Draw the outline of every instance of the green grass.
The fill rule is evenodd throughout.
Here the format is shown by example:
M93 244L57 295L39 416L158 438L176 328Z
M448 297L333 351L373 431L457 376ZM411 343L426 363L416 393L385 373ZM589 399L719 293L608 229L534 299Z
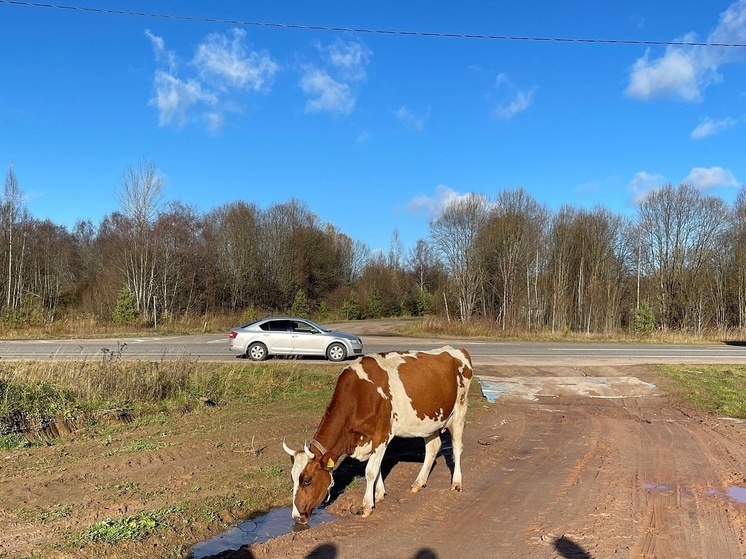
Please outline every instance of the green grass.
M139 541L146 538L162 525L160 515L144 512L134 516L129 516L117 519L106 519L91 526L79 536L79 540L89 542L98 542L117 543L125 541Z
M696 406L726 417L746 419L746 366L718 365L703 366L685 365L662 365L657 368L667 377L671 379L687 401Z
M21 433L17 433L1 436L0 437L0 451L9 451L24 448L31 446L31 444Z

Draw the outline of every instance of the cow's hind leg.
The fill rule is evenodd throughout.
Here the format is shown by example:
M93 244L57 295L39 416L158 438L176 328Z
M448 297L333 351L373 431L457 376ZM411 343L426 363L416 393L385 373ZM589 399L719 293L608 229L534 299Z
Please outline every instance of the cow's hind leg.
M428 477L441 446L441 441L439 431L436 432L426 437L425 438L425 458L421 469L415 481L411 487L411 492L418 492L426 486Z
M462 491L461 456L463 448L463 433L465 421L466 407L458 409L451 424L448 428L451 434L454 464L451 490Z

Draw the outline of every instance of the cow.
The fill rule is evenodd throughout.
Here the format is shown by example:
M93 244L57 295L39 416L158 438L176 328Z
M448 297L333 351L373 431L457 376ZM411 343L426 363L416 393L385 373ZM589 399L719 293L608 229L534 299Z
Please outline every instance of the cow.
M425 456L423 464L411 488L412 493L424 488L441 445L440 433L448 429L451 433L453 453L452 490L462 491L461 456L463 446L462 437L467 409L468 392L473 373L471 358L466 350L446 346L430 351L388 352L362 356L341 371L331 400L310 443L297 452L283 442L283 448L292 458L293 500L292 517L297 523L306 524L313 510L327 498L333 485L333 471L341 456L349 456L361 461L369 460L365 470L366 485L361 511L363 518L371 515L375 502L384 499L385 489L380 469L388 445L394 437L423 437L425 441Z

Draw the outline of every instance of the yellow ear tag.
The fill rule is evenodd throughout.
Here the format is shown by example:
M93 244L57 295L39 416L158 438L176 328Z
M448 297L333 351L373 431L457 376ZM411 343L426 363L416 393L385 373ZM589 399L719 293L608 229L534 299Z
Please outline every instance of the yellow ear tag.
M334 468L335 464L334 460L330 458L329 457L327 464L327 468L331 469Z

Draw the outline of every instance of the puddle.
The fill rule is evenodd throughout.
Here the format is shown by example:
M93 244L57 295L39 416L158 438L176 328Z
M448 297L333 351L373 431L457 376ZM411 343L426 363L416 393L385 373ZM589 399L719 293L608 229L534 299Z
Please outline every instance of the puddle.
M731 486L727 491L727 495L733 500L737 502L742 504L746 504L746 488L742 487L735 486Z
M671 487L667 485L663 484L645 483L643 483L643 488L649 491L660 491L662 492L671 490Z
M295 531L300 531L333 520L334 516L323 509L316 509L312 514L308 525L300 525L295 523L291 516L291 509L287 507L273 510L264 515L252 520L247 520L206 541L196 544L192 549L191 558L200 559L221 553L228 550L237 550L243 546L255 543L261 543L273 538Z
M726 497L740 504L746 504L746 488L737 486L731 486L724 492L712 489L706 491L706 494L710 495L714 495L722 497Z

